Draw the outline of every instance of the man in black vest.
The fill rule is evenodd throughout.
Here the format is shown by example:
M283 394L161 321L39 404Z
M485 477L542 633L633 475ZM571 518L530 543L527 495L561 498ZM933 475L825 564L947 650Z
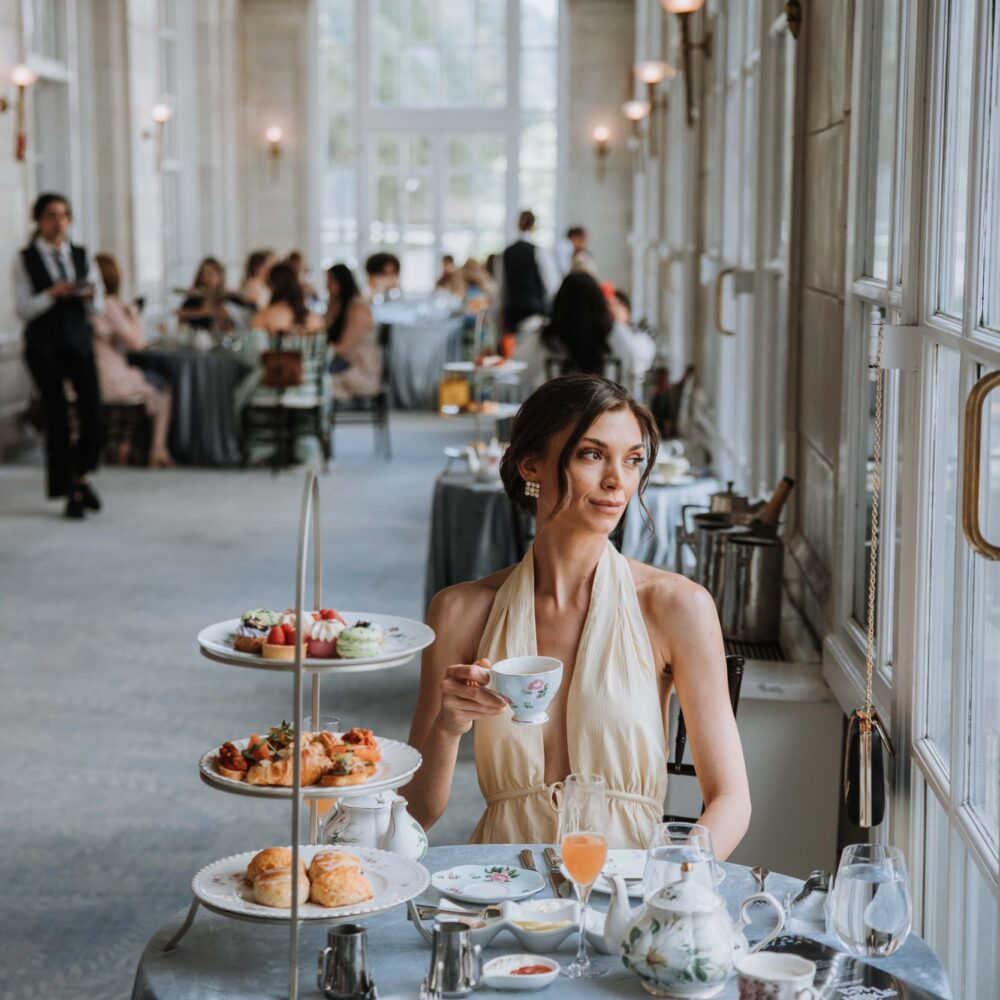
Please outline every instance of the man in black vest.
M49 193L40 195L32 208L36 229L32 243L15 258L14 279L17 314L25 323L25 359L42 398L46 421L47 480L49 497L67 497L66 517L81 519L87 509L98 511L101 505L87 478L97 466L101 435L101 404L92 344L91 314L103 308L103 289L97 269L83 247L70 244L67 238L72 212L66 197ZM65 380L74 388L79 428L76 444L71 443L67 403L64 390Z
M519 238L503 251L503 311L504 331L514 333L521 322L532 316L544 316L547 311L547 296L537 257L536 247L528 238L535 227L535 215L530 211L521 211L518 221Z

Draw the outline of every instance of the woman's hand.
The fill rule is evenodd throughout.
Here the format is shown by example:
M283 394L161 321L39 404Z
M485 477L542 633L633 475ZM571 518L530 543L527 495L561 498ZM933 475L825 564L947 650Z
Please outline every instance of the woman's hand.
M491 678L488 660L482 659L473 665L458 664L447 667L441 687L441 702L438 718L440 727L452 735L461 736L468 732L477 719L498 715L506 709L507 704L501 696L486 686Z

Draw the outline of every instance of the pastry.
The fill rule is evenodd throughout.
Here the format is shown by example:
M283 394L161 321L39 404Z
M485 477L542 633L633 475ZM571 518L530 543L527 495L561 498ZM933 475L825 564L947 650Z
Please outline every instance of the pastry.
M324 771L319 781L324 787L343 787L361 784L368 780L375 771L374 763L359 759L350 749L346 749L341 752L332 754L329 759L329 765Z
M247 782L252 785L292 787L293 782L293 747L289 746L281 750L273 757L259 761L249 768ZM303 786L315 784L330 764L330 759L326 754L321 743L310 739L306 743L306 734L302 734L304 740L301 752L300 781Z
M273 868L259 874L253 882L253 893L255 902L270 907L290 908L292 891L291 866L280 868ZM300 870L298 876L298 900L300 905L308 901L311 890L310 884L304 870Z
M280 660L291 661L295 659L296 645L296 635L295 630L290 624L276 625L270 630L262 647L262 653L265 658Z
M336 656L337 638L345 630L345 624L340 620L330 617L311 621L306 634L308 649L308 655L315 658L332 658Z
M337 638L337 656L343 658L364 658L376 656L380 653L385 640L381 628L369 622L359 621L354 626L344 629Z
M248 866L245 878L247 882L252 884L263 872L273 869L290 869L292 861L292 851L287 848L280 848L276 847L262 850L255 855ZM305 866L301 859L299 863L301 872L305 874Z
M267 635L271 628L279 623L281 616L277 612L266 609L254 609L244 614L234 634L233 641L234 648L238 651L260 654Z
M348 866L342 866L320 873L311 883L310 900L324 907L339 907L357 904L373 898L373 892L370 884L359 868Z
M342 742L350 748L358 759L374 763L381 759L380 749L372 731L368 729L355 727L341 736Z
M310 881L314 880L320 875L335 868L346 867L354 868L360 871L361 863L358 857L345 851L339 850L333 850L317 853L314 857L308 871Z
M246 779L249 763L240 750L230 741L220 746L217 764L217 770L221 776L233 780L242 781Z

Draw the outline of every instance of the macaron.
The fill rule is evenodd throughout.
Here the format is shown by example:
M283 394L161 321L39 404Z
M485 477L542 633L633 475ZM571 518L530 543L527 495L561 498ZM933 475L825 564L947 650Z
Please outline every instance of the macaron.
M353 626L345 629L338 634L336 641L336 647L337 655L342 658L365 658L377 656L381 651L384 641L384 636L381 629L369 622L358 622Z

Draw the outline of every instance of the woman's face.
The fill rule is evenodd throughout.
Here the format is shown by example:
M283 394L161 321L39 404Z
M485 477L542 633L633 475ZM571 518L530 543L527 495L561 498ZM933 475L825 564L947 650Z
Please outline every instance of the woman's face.
M222 275L220 270L213 265L208 264L203 267L200 275L198 284L204 289L208 291L216 291L220 289L222 284Z
M645 449L641 427L629 407L603 413L584 433L569 459L566 504L555 516L559 524L605 535L610 533L624 514L627 504L638 488L645 458ZM550 438L546 455L539 461L522 463L522 477L540 482L541 490L537 503L538 523L543 525L555 507L558 495L559 471L559 456L573 429L572 425Z
M328 275L327 279L328 299L329 306L337 306L340 302L340 288L338 283L333 277Z

